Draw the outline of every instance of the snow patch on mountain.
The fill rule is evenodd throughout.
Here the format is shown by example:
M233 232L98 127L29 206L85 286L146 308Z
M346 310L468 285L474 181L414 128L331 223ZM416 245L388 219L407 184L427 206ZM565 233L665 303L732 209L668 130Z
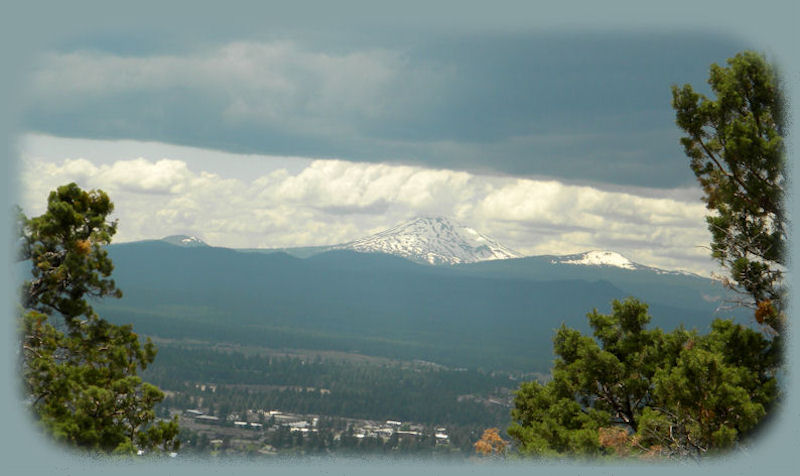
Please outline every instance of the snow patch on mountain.
M550 262L553 264L562 264L592 266L603 266L614 267L629 270L651 271L657 274L670 275L678 275L696 277L702 277L698 274L682 270L667 270L637 263L616 252L605 250L593 250L582 253L554 257Z
M179 246L188 247L203 247L208 246L204 241L200 239L195 236L183 235L172 235L164 238L161 240L171 244Z
M453 264L522 257L519 253L504 246L492 238L464 225L456 223L444 217L418 217L392 228L352 242L337 246L338 249L348 249L365 253L384 253L403 257L411 260L435 265L444 264L455 265Z
M632 270L638 269L637 265L625 257L618 253L612 251L598 250L594 250L576 255L571 255L560 257L551 261L553 263L572 264L576 265L599 266L609 266Z

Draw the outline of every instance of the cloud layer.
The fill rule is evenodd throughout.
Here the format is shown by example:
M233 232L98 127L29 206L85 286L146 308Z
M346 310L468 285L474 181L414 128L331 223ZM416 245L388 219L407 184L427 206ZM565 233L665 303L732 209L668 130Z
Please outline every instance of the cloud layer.
M740 45L724 38L694 35L618 34L573 34L441 36L420 33L413 39L372 41L335 35L325 36L325 42L293 39L202 44L191 50L150 52L133 55L97 48L51 52L37 59L29 73L23 125L27 130L70 137L149 140L237 152L310 157L335 157L358 162L397 162L433 168L557 178L665 188L690 185L694 182L679 144L670 103L670 84L689 82L703 87L710 62L720 62L740 49Z
M558 181L512 178L414 166L351 162L339 160L314 160L296 173L280 168L250 179L234 178L195 167L181 159L132 158L100 164L83 158L23 157L21 164L22 204L28 214L41 214L48 191L71 180L86 188L100 188L109 193L116 205L115 217L119 219L118 241L158 238L177 233L197 233L212 245L234 247L285 247L333 244L348 241L389 227L416 215L445 215L469 225L526 254L562 254L597 249L611 249L641 263L706 273L713 268L704 245L709 241L703 218L706 212L693 189L663 192L642 189L637 193L604 190L593 187L566 184Z
M378 49L351 52L337 55L305 50L290 42L257 43L249 42L234 42L206 51L185 56L163 55L144 57L126 57L103 53L77 52L45 55L32 77L33 102L59 104L67 108L93 98L109 98L146 93L154 95L203 97L221 108L219 120L226 125L245 124L273 128L287 132L301 130L323 131L332 134L351 132L351 125L398 115L438 91L434 90L423 94L412 90L415 84L423 83L429 88L443 87L443 77L434 69L412 66L400 53ZM165 102L155 114L167 109L170 104Z

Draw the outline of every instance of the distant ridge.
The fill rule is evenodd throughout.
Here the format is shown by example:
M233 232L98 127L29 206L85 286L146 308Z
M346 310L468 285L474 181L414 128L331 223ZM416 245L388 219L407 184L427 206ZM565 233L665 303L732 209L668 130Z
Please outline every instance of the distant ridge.
M160 240L177 246L188 247L205 247L209 246L203 241L195 236L183 235L172 235L163 238Z
M550 259L551 264L563 264L589 266L612 267L630 270L646 270L662 274L668 274L694 276L699 276L694 273L677 270L666 270L633 262L624 256L614 251L602 250L592 250L586 252L575 254L555 256Z
M715 316L728 291L722 285L697 276L686 276L633 264L636 269L612 265L629 263L611 254L546 255L435 266L414 262L401 256L376 252L362 253L349 249L328 250L303 259L279 252L245 252L213 246L201 246L189 236L177 238L178 246L159 240L109 245L109 254L115 265L115 282L126 292L122 299L98 302L98 311L116 323L131 323L145 335L277 348L333 350L404 359L420 359L458 367L473 366L546 371L552 364L552 330L563 324L590 332L585 315L594 308L606 313L612 300L633 296L647 303L655 325L667 330L681 324L704 329ZM739 317L726 311L724 317Z
M396 256L421 264L453 266L490 261L509 260L524 258L537 258L546 260L552 265L563 265L577 269L584 268L598 268L653 272L657 274L679 275L701 277L694 273L681 270L668 270L637 263L617 252L609 250L595 250L563 255L525 255L505 246L493 238L470 227L441 216L419 216L388 229L363 238L342 244L299 247L239 249L239 251L263 253L283 252L299 258L306 258L336 250L347 250L363 253L378 253Z
M593 250L584 253L560 256L552 260L551 263L571 264L593 266L612 266L629 270L637 269L638 265L620 254L612 251L602 250Z

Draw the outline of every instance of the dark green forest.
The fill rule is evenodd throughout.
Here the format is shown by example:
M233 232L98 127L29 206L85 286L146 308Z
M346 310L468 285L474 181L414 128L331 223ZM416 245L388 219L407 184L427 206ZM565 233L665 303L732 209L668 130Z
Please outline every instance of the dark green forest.
M510 392L519 383L506 374L490 374L473 370L452 370L425 365L357 363L318 358L272 357L235 352L161 345L157 363L146 370L144 377L164 390L179 392L180 397L167 397L163 405L184 409L196 407L202 397L202 407L212 409L211 414L225 416L230 413L245 414L248 409L280 410L287 412L375 420L401 420L427 424L496 426L508 423ZM198 389L198 385L216 385L215 391ZM501 403L488 403L490 396L494 400Z

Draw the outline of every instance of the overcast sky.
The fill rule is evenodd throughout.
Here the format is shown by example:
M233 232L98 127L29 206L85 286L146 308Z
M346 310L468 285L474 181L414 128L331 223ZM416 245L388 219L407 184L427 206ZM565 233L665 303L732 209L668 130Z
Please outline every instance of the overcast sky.
M445 215L473 227L526 254L567 253L608 248L644 264L708 273L716 269L709 258L701 193L683 155L670 104L670 85L689 82L703 91L710 63L721 62L747 46L733 38L695 34L598 32L441 34L411 30L387 32L316 33L283 31L266 36L243 38L232 34L205 42L192 43L119 35L77 37L39 55L31 63L24 97L23 134L19 139L21 203L29 214L41 213L48 190L70 181L110 193L120 222L117 241L157 238L176 233L197 234L214 246L279 247L332 244L355 239L417 215Z

